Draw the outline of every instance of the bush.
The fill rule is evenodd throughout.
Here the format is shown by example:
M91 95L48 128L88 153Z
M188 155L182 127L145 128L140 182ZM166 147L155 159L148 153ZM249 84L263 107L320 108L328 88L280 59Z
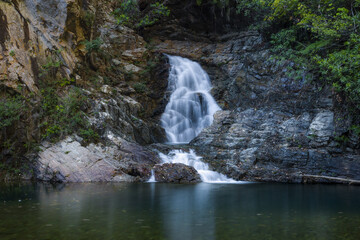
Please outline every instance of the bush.
M120 6L114 10L112 14L114 15L116 19L118 24L127 26L133 28L140 28L152 25L159 21L163 17L170 16L170 11L164 4L157 1L149 6L144 12L140 11L137 1L131 0L120 0Z
M323 80L323 82L332 84L334 90L345 94L349 103L350 103L358 110L360 110L360 37L358 30L360 27L360 0L353 1L351 5L346 1L328 1L324 0L318 1L283 0L281 1L272 1L271 5L272 11L266 18L270 21L279 21L286 22L287 26L277 33L273 34L272 40L273 48L273 53L277 54L279 58L289 60L295 63L294 68L289 70L296 71L302 71L301 75L313 75L316 79Z
M45 132L43 135L43 139L47 138L51 140L55 140L64 136L82 131L84 129L90 129L90 125L83 110L84 106L86 106L88 100L81 90L77 88L72 88L68 93L68 94L61 98L56 96L55 89L49 87L42 91L43 95L42 107L43 107L46 120L43 124L45 128Z
M98 52L100 51L101 47L101 46L103 43L103 42L101 38L97 38L91 41L85 40L84 42L87 53Z
M21 112L22 112L25 106L22 97L12 97L14 98L0 100L0 129L2 129L10 126L20 119Z
M141 83L135 83L133 87L134 87L135 91L139 93L143 93L147 90L147 86L145 84Z

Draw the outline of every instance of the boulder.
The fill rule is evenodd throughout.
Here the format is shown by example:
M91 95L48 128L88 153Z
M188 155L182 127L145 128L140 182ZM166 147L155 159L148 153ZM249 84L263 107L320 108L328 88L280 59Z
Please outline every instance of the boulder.
M139 181L145 181L150 177L152 167L156 164L160 162L158 155L136 144L128 142L120 138L112 137L112 144L107 143L107 146L100 144L91 144L87 146L82 146L79 137L69 137L64 140L52 145L43 143L42 150L38 156L34 167L35 169L36 178L41 181L64 182L119 182L124 181L128 182Z
M200 176L196 170L192 167L184 164L178 163L166 163L161 165L157 165L154 167L155 179L158 182L179 183L194 183L201 182L201 180Z

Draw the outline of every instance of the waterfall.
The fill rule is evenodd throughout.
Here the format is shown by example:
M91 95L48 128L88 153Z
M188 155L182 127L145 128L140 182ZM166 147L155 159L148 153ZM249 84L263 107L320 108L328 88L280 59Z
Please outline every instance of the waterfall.
M171 67L169 75L169 91L171 91L170 99L161 118L161 123L166 132L169 144L188 143L194 138L206 127L210 126L213 121L213 116L217 110L221 110L210 93L211 88L212 88L209 77L199 64L188 59L176 56L168 56ZM197 156L193 149L189 153L181 150L173 150L167 155L160 153L160 157L164 163L182 163L195 168L199 174L203 182L214 183L242 183L228 178L222 174L209 170L209 165L201 161L201 157ZM150 180L154 181L153 174Z
M216 111L221 110L214 99L209 92L212 88L209 77L199 64L188 59L176 56L168 56L169 58L171 67L169 75L169 89L172 93L168 104L161 118L161 126L165 129L169 143L188 143L200 133L202 129L212 124L213 116Z
M162 154L160 154L160 157L164 163L181 163L195 168L199 174L203 182L212 183L241 183L226 177L225 175L209 170L209 166L208 164L201 161L201 157L196 155L195 151L191 149L190 148L190 152L185 152L181 150L175 150L171 151L168 155Z
M149 180L147 181L150 183L156 182L155 177L154 169L152 169L151 172L151 176Z

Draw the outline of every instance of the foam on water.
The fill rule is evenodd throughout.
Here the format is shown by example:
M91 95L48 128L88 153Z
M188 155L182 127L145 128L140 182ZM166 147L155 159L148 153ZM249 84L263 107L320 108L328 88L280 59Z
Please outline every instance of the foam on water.
M216 172L209 169L209 165L206 163L201 161L201 157L197 155L196 155L195 151L191 149L189 152L187 152L180 150L174 150L172 151L167 155L160 153L160 157L164 163L181 163L195 168L199 174L203 182L212 183L241 183L229 178L228 178L224 175Z

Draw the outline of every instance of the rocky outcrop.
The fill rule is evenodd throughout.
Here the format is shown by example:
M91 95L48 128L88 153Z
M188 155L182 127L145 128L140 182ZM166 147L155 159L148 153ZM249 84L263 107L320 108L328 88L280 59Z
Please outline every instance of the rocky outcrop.
M350 149L343 149L342 143L336 141L333 136L334 125L332 112L326 111L313 115L306 112L298 116L278 111L251 108L246 110L220 111L216 113L214 124L205 130L190 144L196 148L197 153L204 157L203 160L207 162L216 170L238 180L274 181L285 182L301 182L307 179L306 175L315 175L319 178L312 179L315 182L329 182L329 179L319 177L339 177L346 179L360 180L360 155Z
M31 0L19 1L0 1L0 88L7 99L11 100L14 95L22 95L29 99L27 112L20 115L18 122L4 130L0 136L0 142L10 142L0 146L1 163L15 162L12 159L19 159L26 164L34 162L34 170L39 173L36 177L41 180L76 182L81 181L138 181L147 179L147 169L156 163L145 164L144 171L136 166L148 159L141 152L145 151L140 145L163 141L165 135L156 118L160 114L159 106L163 99L163 94L167 87L167 73L166 62L158 55L152 53L143 38L132 29L118 25L111 14L115 1L70 0L40 1ZM44 130L49 118L44 111L43 92L45 88L50 89L60 99L67 95L74 88L78 89L86 103L81 108L89 128L97 134L100 143L87 145L87 140L76 140L72 137L54 144L45 144L44 152L31 156L29 161L21 155L31 152L32 147L38 145L43 138ZM125 148L120 150L114 139L121 139L121 146L127 144ZM86 46L96 41L96 51ZM119 157L130 164L118 164ZM127 158L122 151L135 153ZM127 174L132 177L119 177ZM120 173L111 175L111 171ZM60 154L69 151L65 156ZM63 130L67 126L60 126ZM12 152L19 152L18 156ZM81 158L81 163L76 161ZM63 148L71 148L71 151ZM61 162L62 157L65 162Z
M71 22L74 26L69 30L70 26L67 20L79 14L81 4L81 0L71 0L39 1L27 0L25 1L0 1L0 24L1 28L0 47L0 84L8 87L17 90L19 85L26 87L29 91L37 93L38 91L37 81L39 73L39 65L48 63L48 58L57 51L58 56L63 63L62 72L68 78L74 69L78 61L75 46L85 39L83 28L80 26L79 17L77 22Z
M197 61L206 69L214 86L212 93L223 110L227 110L216 113L214 124L205 130L190 143L190 147L194 147L197 153L216 170L238 180L294 182L338 182L334 179L360 179L360 165L359 136L351 130L352 119L342 101L340 96L333 92L330 87L318 86L314 83L305 81L305 76L301 79L296 79L287 74L287 69L294 66L290 61L278 62L272 56L268 45L260 34L255 31L230 33L222 35L210 34L208 39L200 34L197 38L179 39L174 39L166 35L155 36L157 43L156 50L167 54L184 56ZM189 34L191 31L179 28L179 31Z
M40 153L36 162L36 180L58 182L120 182L125 181L129 182L138 181L145 181L149 179L151 174L151 170L154 165L161 161L156 154L136 144L128 142L120 138L112 137L111 142L105 145L101 144L91 144L85 147L80 144L81 140L76 136L67 138L53 145L43 144L41 153Z
M107 85L103 85L101 88L101 93L95 92L89 94L89 97L95 98L92 110L94 113L89 119L93 127L106 139L111 135L118 136L131 142L135 142L144 145L156 142L162 142L165 138L165 133L164 131L157 122L147 120L143 120L140 116L144 111L144 106L132 98L128 96L121 94L122 89L117 87L111 87Z
M178 183L196 183L201 182L201 180L200 176L196 170L192 167L184 164L178 163L165 163L161 165L156 165L154 168L155 179L157 182Z

